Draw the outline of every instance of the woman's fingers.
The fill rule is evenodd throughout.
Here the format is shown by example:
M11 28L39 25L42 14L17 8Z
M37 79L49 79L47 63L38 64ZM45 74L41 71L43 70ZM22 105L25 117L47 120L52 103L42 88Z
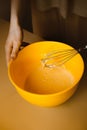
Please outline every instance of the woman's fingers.
M8 67L8 63L11 62L9 61L15 59L18 53L20 45L21 45L21 42L19 42L15 41L17 42L13 41L11 42L7 41L5 48L6 56L6 62Z
M11 54L11 58L14 59L15 59L18 53L20 45L21 45L21 42L14 42Z
M18 54L19 48L21 44L23 35L22 36L22 31L19 25L17 24L13 26L10 26L10 28L7 39L5 47L6 55L6 61L8 66L9 61L12 59L16 58L17 54Z
M11 58L11 55L10 57L12 50L12 44L10 43L8 44L7 42L5 46L6 58L6 60L7 66Z

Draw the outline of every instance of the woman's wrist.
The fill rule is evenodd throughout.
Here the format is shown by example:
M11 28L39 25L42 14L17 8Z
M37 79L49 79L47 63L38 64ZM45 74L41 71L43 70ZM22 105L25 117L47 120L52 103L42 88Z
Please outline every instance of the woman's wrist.
M10 24L13 25L19 25L19 21L18 16L14 15L12 17L11 15Z

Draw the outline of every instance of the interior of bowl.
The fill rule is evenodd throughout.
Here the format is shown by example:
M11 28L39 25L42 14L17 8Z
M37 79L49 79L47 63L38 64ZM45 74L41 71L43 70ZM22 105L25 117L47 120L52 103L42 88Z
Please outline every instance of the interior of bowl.
M57 66L53 68L44 67L44 65L41 61L42 58L49 52L53 50L65 49L72 48L72 47L63 43L58 42L44 41L42 42L38 42L30 45L26 47L22 50L19 53L16 59L9 64L9 76L11 81L15 87L19 87L25 91L38 94L48 94L57 93L65 90L71 88L77 84L81 78L84 70L84 63L82 57L78 54L72 58L62 66Z

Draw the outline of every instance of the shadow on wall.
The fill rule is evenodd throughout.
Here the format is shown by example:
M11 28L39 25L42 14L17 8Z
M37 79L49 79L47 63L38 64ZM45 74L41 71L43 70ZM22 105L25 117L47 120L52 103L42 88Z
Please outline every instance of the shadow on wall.
M32 32L32 27L31 12L29 0L22 0L21 3L21 8L20 19L20 23L23 28L27 30ZM11 0L0 0L0 18L5 20L10 21L10 14Z

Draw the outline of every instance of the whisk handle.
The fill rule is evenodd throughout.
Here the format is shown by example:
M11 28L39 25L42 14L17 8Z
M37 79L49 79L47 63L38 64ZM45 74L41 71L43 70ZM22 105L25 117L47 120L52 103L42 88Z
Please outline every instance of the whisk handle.
M87 45L86 45L83 47L78 49L78 53L79 52L83 51L87 49Z

